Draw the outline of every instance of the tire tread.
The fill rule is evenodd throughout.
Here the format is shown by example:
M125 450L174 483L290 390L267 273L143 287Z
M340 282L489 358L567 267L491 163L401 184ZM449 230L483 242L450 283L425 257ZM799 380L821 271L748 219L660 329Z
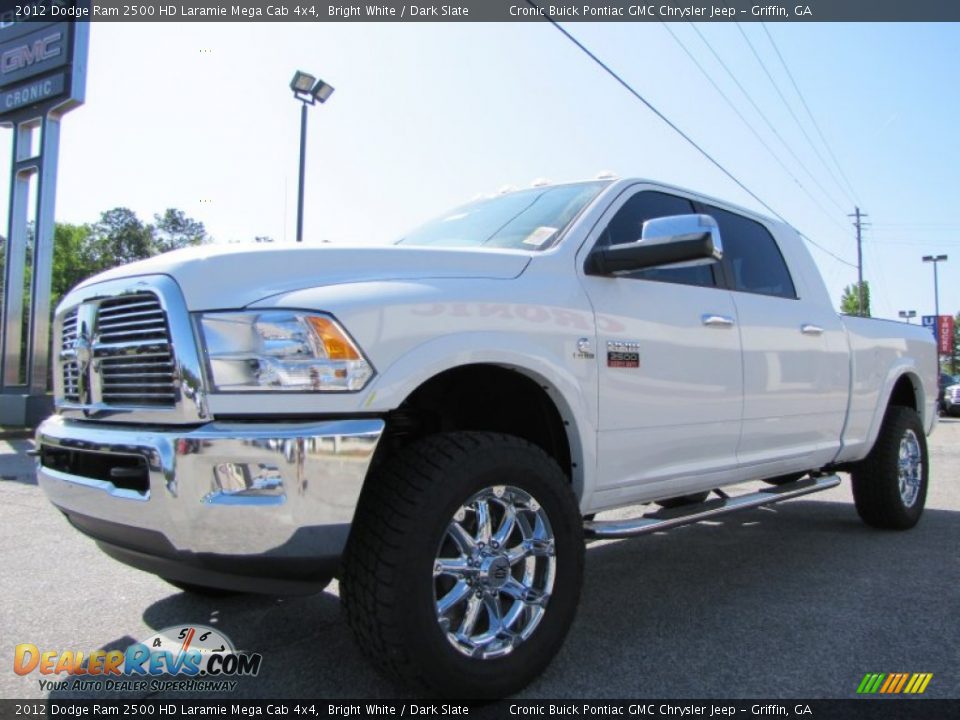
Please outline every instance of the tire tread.
M915 411L906 407L894 405L888 409L875 444L869 455L852 469L852 487L857 513L865 523L877 528L902 530L912 528L918 521L924 505L929 471L925 437L920 420ZM918 437L924 466L922 487L914 507L906 509L900 496L896 472L901 437L906 429L912 429Z
M420 664L403 641L406 618L397 606L401 591L392 571L403 562L404 539L421 521L421 514L429 504L435 487L450 480L450 471L476 453L496 453L500 455L521 452L527 459L533 451L556 472L560 472L553 459L537 446L514 436L489 432L455 432L430 436L405 447L379 466L367 480L358 505L342 565L341 598L346 620L360 648L380 672L395 680L431 692L443 692L443 688L434 687L420 669ZM575 506L575 499L568 485L565 490Z

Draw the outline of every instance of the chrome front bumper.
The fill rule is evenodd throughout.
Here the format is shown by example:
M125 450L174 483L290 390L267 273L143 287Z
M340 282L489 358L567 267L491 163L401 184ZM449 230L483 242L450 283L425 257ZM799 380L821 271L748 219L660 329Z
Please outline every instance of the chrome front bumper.
M221 567L216 561L256 559L257 570L240 574L263 574L264 560L324 561L328 566L341 555L366 474L384 427L382 419L361 419L290 424L210 423L194 429L145 428L68 420L54 415L37 429L38 481L54 505L66 513L73 524L103 544L141 555L188 561L195 567ZM167 572L119 558L162 575ZM139 472L142 476L134 482L124 479Z

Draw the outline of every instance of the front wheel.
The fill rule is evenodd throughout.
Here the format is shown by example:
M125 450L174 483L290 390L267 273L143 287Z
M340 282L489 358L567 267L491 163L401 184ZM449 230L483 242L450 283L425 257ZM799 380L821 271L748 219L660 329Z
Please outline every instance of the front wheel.
M887 529L908 529L916 525L922 515L928 486L928 457L926 440L921 421L916 412L906 407L891 406L888 410L875 444L869 455L852 469L852 488L857 511L863 521L872 526Z
M584 547L580 514L570 483L556 463L539 448L516 437L491 433L461 432L433 436L405 448L368 478L345 555L341 595L346 617L361 648L384 673L432 694L472 698L496 698L519 691L543 670L558 651L574 618L582 580Z

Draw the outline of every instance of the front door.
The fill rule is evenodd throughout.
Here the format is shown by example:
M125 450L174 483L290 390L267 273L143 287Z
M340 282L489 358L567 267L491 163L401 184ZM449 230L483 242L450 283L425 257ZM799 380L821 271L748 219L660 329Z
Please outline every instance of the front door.
M691 200L638 186L625 191L609 209L578 256L579 272L596 314L598 331L599 417L597 496L599 505L679 494L716 486L724 473L734 474L744 395L740 337L732 295L722 284L719 264L682 268L646 270L619 276L583 275L583 263L593 246L628 243L639 239L643 223L653 218L694 213Z

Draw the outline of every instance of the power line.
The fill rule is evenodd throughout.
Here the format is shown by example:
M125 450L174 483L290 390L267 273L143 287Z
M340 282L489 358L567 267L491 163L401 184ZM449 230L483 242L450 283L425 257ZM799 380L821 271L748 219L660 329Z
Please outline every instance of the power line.
M880 283L877 287L888 287L882 265L876 252L876 246L871 245L870 248L874 261L873 266L879 277ZM875 297L879 303L882 303L887 315L892 317L894 313L887 298L887 293L881 292L871 292L871 303Z
M844 214L845 209L836 201L807 167L795 152L791 146L783 137L736 76L723 60L718 53L695 24L689 25L697 34L713 55L717 61L730 77L744 95L751 105L764 121L768 127L798 164L806 173L824 195L828 199Z
M813 240L800 231L795 228L794 229L798 232L799 236L809 243L834 259L852 268L857 269L858 265L847 260L839 256Z
M806 111L823 144L836 166L838 171L845 182L854 201L859 205L859 198L838 160L820 127L786 62L765 23L760 23L769 40L802 104Z
M764 73L770 81L774 89L815 154L841 192L847 195L852 203L857 203L848 193L827 163L798 118L792 107L788 102L778 84L761 58L757 50L739 22L737 22L736 26Z
M618 83L686 141L739 187L773 215L781 221L794 228L803 239L835 259L852 267L856 266L815 242L794 226L750 189L674 123L655 107L625 80L564 28L559 23L532 0L525 0L532 7L555 28L607 73Z
M960 247L960 243L956 240L945 239L927 240L917 240L913 241L907 240L888 240L873 238L871 244L878 245L892 245L912 247L929 247L932 245L942 245L948 247Z
M826 217L842 231L846 234L847 230L799 180L741 112L678 36L670 28L668 24L661 20L661 24L692 62L744 124L784 171Z
M960 227L954 223L875 223L874 228L879 228L891 230L896 229L913 229L936 230L941 229L951 231L957 231Z
M710 162L748 194L770 212L782 221L788 223L783 217L744 184L687 134L655 107L626 81L601 60L591 51L561 26L550 15L545 12L532 0L527 0L528 4L541 11L541 16L545 18L568 39L612 77L623 87L698 151Z

